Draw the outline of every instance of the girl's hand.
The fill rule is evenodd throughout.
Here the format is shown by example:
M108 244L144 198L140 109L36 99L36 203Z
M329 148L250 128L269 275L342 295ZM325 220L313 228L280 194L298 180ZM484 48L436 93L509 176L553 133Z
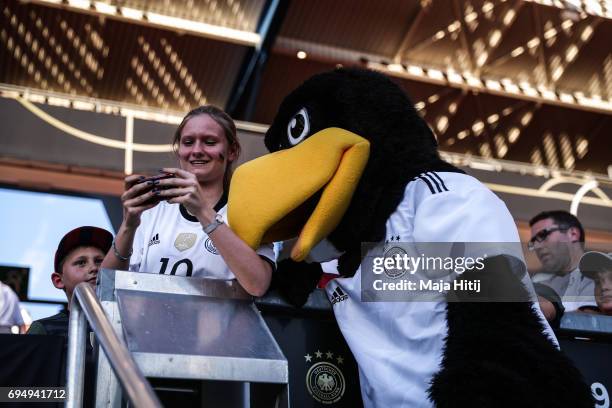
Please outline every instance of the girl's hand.
M177 203L185 206L189 213L197 217L200 222L205 223L210 223L214 218L216 213L213 208L214 204L207 203L202 189L195 175L187 171L176 168L165 168L161 170L168 173L173 173L175 177L159 181L157 195L160 199L164 199L173 204Z
M123 221L127 228L135 228L139 227L141 214L146 210L152 208L159 203L156 192L153 189L154 185L153 182L142 182L147 177L137 174L133 174L125 178L125 190L121 197L123 209Z

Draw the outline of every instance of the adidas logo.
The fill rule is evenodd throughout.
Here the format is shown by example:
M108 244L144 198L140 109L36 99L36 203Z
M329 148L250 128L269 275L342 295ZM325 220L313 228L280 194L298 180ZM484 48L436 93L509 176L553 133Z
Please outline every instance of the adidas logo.
M344 291L339 287L337 287L334 291L331 296L331 304L333 305L337 303L348 299L348 295L344 293Z
M159 235L157 232L150 240L148 244L149 247L153 245L158 244L160 243L159 236Z

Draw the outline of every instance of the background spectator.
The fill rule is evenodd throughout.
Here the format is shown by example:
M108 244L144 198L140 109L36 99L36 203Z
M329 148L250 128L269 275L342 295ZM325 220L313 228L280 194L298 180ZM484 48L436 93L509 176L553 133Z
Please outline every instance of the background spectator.
M110 249L113 237L111 233L103 229L89 226L83 226L75 229L67 233L61 240L56 251L54 261L54 271L51 275L52 282L55 287L65 291L68 302L69 311L72 295L75 287L82 282L88 282L95 284L99 268L106 252ZM33 322L27 334L50 334L67 336L69 318L68 311L63 310L56 315Z
M585 253L580 262L580 269L584 275L594 280L594 293L597 306L596 308L585 306L587 312L589 310L612 316L612 253L607 254L593 251Z
M42 335L55 335L67 338L68 334L70 304L74 289L80 283L87 282L94 285L96 281L98 272L105 254L111 246L113 238L112 234L104 229L90 226L83 226L70 231L59 242L54 259L54 271L51 275L52 282L55 287L64 291L68 301L68 308L53 316L38 320L32 323L27 334ZM90 334L86 349L85 364L85 383L83 407L93 407L93 399L95 383L94 369L95 365L95 359L92 342L93 336ZM63 347L67 349L67 341ZM68 355L65 349L64 356Z
M585 234L582 225L575 216L565 211L547 211L539 214L530 220L531 232L532 237L529 242L529 249L535 252L543 267L543 274L536 274L533 278L535 282L539 282L552 288L561 298L566 311L573 311L584 305L595 305L593 281L585 277L580 271L578 267L580 259L584 253Z
M20 333L25 330L24 322L21 315L18 298L14 291L7 285L1 282L0 283L0 332L11 333L11 326L19 326Z

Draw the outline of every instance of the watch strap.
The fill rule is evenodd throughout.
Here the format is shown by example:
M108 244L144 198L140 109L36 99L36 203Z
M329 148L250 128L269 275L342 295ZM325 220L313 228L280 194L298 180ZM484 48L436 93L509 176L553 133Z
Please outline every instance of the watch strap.
M214 231L218 226L224 223L223 219L221 215L217 213L215 217L212 222L203 227L203 231L208 235Z

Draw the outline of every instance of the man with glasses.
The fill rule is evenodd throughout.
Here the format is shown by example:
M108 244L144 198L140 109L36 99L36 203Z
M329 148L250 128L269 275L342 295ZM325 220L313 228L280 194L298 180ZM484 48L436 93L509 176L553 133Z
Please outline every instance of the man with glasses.
M583 305L595 305L593 281L584 276L578 268L580 259L584 253L585 234L582 225L575 216L565 211L546 211L537 215L530 220L531 238L528 244L529 250L535 252L543 268L542 272L534 277L534 282L538 282L551 288L562 298L563 306L566 311L574 311Z

